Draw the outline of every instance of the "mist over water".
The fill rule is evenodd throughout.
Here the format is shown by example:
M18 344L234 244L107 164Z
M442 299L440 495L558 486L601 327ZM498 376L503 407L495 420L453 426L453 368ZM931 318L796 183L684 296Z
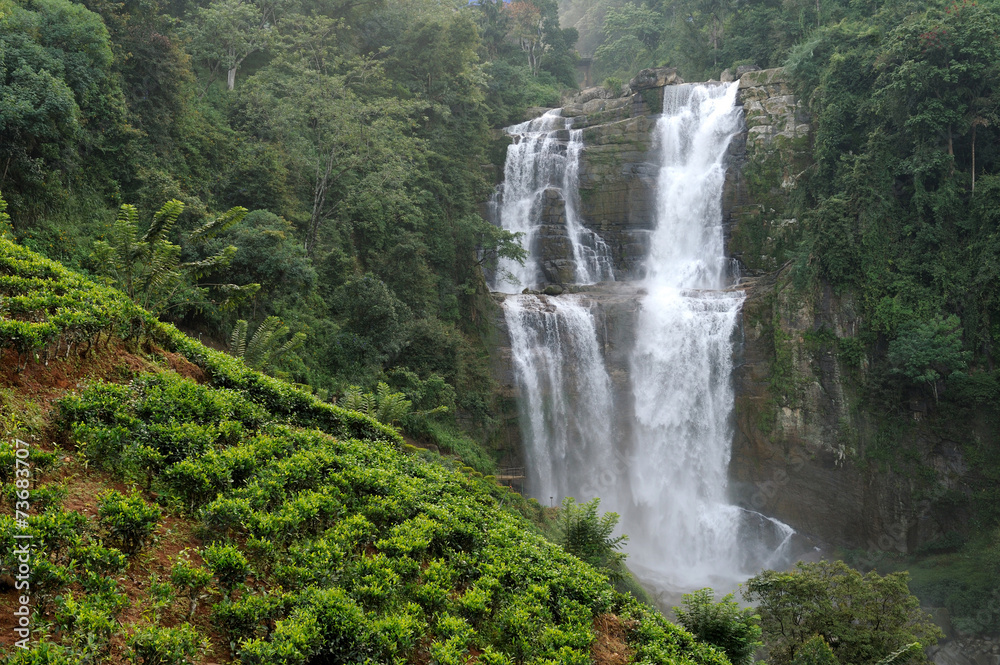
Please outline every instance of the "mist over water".
M524 439L529 493L544 504L571 495L581 502L600 495L603 509L621 514L621 532L629 534L628 564L652 590L670 593L708 586L729 587L767 566L779 565L793 531L783 523L729 504L727 496L734 398L731 380L734 336L744 295L735 286L737 278L725 254L721 204L729 142L742 128L741 110L735 103L737 84L666 86L663 113L656 124L654 153L660 162L656 190L656 225L639 282L631 285L638 304L633 343L628 352L628 377L616 386L610 377L600 343L594 301L584 294L558 297L519 295L506 297L503 313L510 333ZM567 203L567 226L582 229L576 209L581 131L564 131L572 122L553 112L507 131L522 137L508 152L500 220L505 229L524 231L532 251L532 225L538 228L538 194L557 182ZM600 281L607 272L600 251L588 256L587 243L574 256L579 284ZM539 283L538 258L533 251L513 292Z

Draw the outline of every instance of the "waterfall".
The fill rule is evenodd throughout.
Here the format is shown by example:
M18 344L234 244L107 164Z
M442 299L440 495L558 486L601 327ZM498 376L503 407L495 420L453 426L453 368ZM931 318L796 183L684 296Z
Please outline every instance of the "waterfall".
M565 204L564 232L568 238L573 266L572 284L590 284L614 279L610 250L599 236L583 226L579 219L579 159L583 144L583 129L571 129L573 119L561 117L561 109L554 109L538 118L504 129L515 140L508 148L504 171L504 180L494 204L500 226L506 230L522 234L521 243L530 253L523 266L512 260L501 259L492 287L499 292L518 293L525 288L536 288L546 282L542 263L548 258L539 249L540 234L546 221L543 217L545 194L548 190L556 190Z
M665 87L663 113L656 123L654 147L660 161L656 189L656 224L638 285L610 285L569 296L508 295L504 307L518 388L529 492L544 503L571 495L581 502L600 495L603 509L620 513L620 531L629 535L628 563L649 589L672 593L711 585L729 588L764 567L780 565L793 531L778 521L731 504L728 499L728 470L733 432L733 339L744 297L725 252L722 222L722 196L729 142L742 126L741 109L734 104L738 85L694 84ZM569 234L586 240L578 214L579 154L583 146L582 134L553 111L539 119L507 130L521 137L508 151L501 218L505 228L524 231L531 255L518 286L539 283L539 256L533 251L539 193L560 180ZM634 339L617 355L626 357L627 378L612 382L595 315L598 298L613 286L615 297L636 304ZM575 275L581 285L604 278L602 246L581 241L574 248Z
M589 492L585 498L579 490L587 486L595 465L605 465L611 461L612 422L615 412L610 380L604 365L591 310L574 295L555 298L522 295L506 298L504 313L511 339L515 373L521 392L519 407L522 425L529 443L525 450L527 479L533 495L544 502L549 496L559 500L568 495L585 501L596 494Z
M566 223L574 258L576 284L587 285L603 281L613 281L614 277L610 250L604 241L595 233L587 229L581 224L578 213L579 201L579 176L580 154L583 148L583 129L570 129L562 191L566 205Z
M742 291L726 289L735 285L725 253L721 205L729 141L741 129L741 110L735 104L738 83L727 85L679 85L664 88L664 112L656 124L655 143L661 158L657 184L656 221L643 281L647 294L641 302L630 371L635 413L633 456L644 463L631 465L627 480L633 499L626 526L634 534L630 549L633 563L648 571L668 587L698 586L742 578L757 571L771 551L791 535L790 528L731 505L727 498L728 470L733 432L732 341L744 295Z

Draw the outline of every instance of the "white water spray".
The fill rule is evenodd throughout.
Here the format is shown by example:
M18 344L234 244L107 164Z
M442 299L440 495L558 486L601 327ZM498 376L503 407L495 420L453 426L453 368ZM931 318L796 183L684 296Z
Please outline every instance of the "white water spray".
M583 501L592 497L581 497L580 490L588 485L595 468L606 468L612 461L612 423L615 412L611 383L605 368L591 310L574 295L551 299L525 295L509 297L505 302L504 313L510 335L516 375L521 392L519 403L522 427L530 444L525 448L528 483L533 495L539 498L575 496Z
M632 465L628 477L633 507L624 526L633 535L630 550L632 562L656 576L668 588L694 587L744 578L760 569L762 551L773 547L774 534L754 534L777 527L784 541L792 530L728 504L727 490L732 437L732 340L744 296L741 290L725 290L734 284L724 252L721 200L725 176L725 158L730 140L741 128L741 111L734 103L739 84L726 85L683 85L664 88L664 112L658 122L655 139L662 160L657 185L657 221L646 266L646 296L641 303L630 373L635 407L634 458L645 463Z

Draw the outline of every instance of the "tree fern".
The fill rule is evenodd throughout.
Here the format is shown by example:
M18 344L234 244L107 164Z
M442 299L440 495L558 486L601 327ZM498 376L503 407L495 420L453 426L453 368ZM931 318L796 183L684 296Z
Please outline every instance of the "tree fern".
M139 215L135 206L128 204L122 205L107 242L103 241L95 243L97 258L107 276L136 303L157 314L169 304L183 286L201 278L206 274L229 265L237 249L231 246L212 256L198 261L181 263L181 246L169 242L167 237L184 209L184 203L175 199L165 203L153 216L148 229L142 236L138 237ZM190 241L202 242L241 220L247 212L243 207L233 207L188 236ZM213 285L221 288L224 298L256 292L258 285L251 289L234 285Z
M232 332L229 343L229 350L230 354L239 357L243 357L246 351L247 339L246 340L248 324L247 320L238 320Z
M363 404L364 396L360 387L352 385L348 387L340 401L340 405L349 410L365 413Z
M230 354L242 358L247 366L265 372L269 371L280 358L302 345L306 338L305 333L299 332L282 342L290 330L278 317L272 316L265 319L250 337L246 320L239 320L234 328L230 339L229 350Z
M407 415L411 412L412 402L406 399L404 394L399 392L391 392L391 388L385 382L379 382L375 392L363 393L359 387L351 386L346 390L340 401L340 405L347 409L360 412L373 418L386 425L395 426Z
M405 399L405 394L397 392L395 393L390 392L389 386L383 382L379 382L376 392L377 410L374 417L384 424L395 425L410 412L412 404L411 401Z
M155 243L165 237L176 222L184 208L184 203L176 199L172 199L166 203L154 214L151 225L140 241L144 243Z

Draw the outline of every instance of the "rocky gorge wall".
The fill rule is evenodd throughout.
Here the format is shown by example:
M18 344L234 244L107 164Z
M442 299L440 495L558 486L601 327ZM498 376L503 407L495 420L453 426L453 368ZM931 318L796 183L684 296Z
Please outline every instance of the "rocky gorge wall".
M735 147L725 205L729 236L728 251L743 265L747 295L742 314L742 338L734 374L736 426L730 468L732 498L737 503L775 517L829 545L868 552L869 558L885 553L912 553L933 544L967 517L956 505L966 470L958 440L920 419L927 405L914 404L913 418L902 427L865 407L859 390L867 369L863 344L856 338L862 321L851 293L835 293L828 284L800 278L792 268L792 251L802 238L802 223L790 213L800 180L810 167L810 120L781 69L745 73L740 79L740 96L744 109L746 128L744 148ZM907 460L888 449L907 449Z
M811 259L796 254L806 226L792 211L802 208L800 184L811 166L811 121L782 69L735 72L739 81L738 102L744 110L744 131L731 142L723 206L727 253L739 262L745 293L733 380L735 391L734 436L729 470L731 501L791 525L826 556L849 553L857 566L872 567L888 556L937 551L957 533L962 538L974 532L974 515L969 506L971 466L967 442L995 438L989 422L972 419L949 428L936 418L930 405L914 397L903 417L880 413L865 401L861 387L869 377L865 345L857 337L862 325L858 304L850 293L839 293L796 270ZM611 247L617 282L581 288L551 278L543 300L574 291L594 310L606 366L620 400L629 400L628 360L638 316L638 279L654 221L654 192L657 170L653 133L665 86L681 83L675 71L646 70L617 92L593 87L566 101L563 113L585 132L580 158L580 221ZM952 629L947 610L937 609L933 615L949 637L930 653L938 665L1000 665L1000 644L995 640L963 637ZM506 392L505 433L511 464L521 464L516 385L503 313L495 308L494 369ZM564 206L557 193L547 203L552 238L565 237ZM542 236L542 250L558 258L560 244ZM613 430L626 441L629 422L616 422Z

